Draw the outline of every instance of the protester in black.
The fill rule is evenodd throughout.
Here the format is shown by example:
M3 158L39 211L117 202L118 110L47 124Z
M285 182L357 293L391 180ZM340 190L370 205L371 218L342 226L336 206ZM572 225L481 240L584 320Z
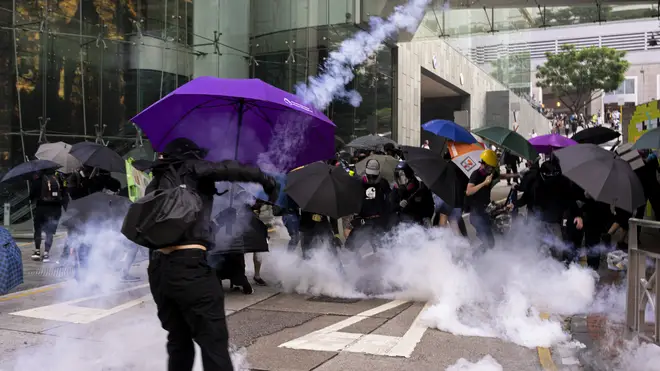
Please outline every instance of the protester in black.
M299 227L302 255L304 259L309 259L313 249L319 247L325 243L331 243L332 252L337 254L337 249L341 244L339 238L338 223L336 219L327 216L309 212L301 211L299 221Z
M435 210L433 197L431 191L421 182L416 177L411 167L404 162L400 162L395 170L395 175L396 181L394 186L394 190L390 193L390 206L395 214L393 215L395 223L413 223L421 225L431 226L432 218Z
M544 162L536 173L536 179L524 179L525 188L523 196L515 203L515 207L527 206L528 216L535 216L542 224L542 229L546 240L552 239L554 246L550 246L556 258L570 263L574 257L576 245L574 247L575 237L583 227L582 213L577 203L576 188L570 181L561 174L561 170L556 160L549 160Z
M50 250L52 246L54 237L62 214L62 208L67 206L67 198L66 191L62 177L53 170L48 170L43 172L32 181L30 191L30 200L36 204L33 217L35 250L31 258L36 261L48 262ZM42 231L45 235L44 252L42 259L41 250Z
M381 247L380 240L381 236L387 227L390 215L389 196L391 190L388 182L380 176L380 163L374 159L370 159L366 164L365 174L361 178L364 191L364 199L360 213L353 218L350 224L351 231L345 243L346 248L353 250L359 249L365 242L369 242L374 251Z
M495 168L498 164L497 160L497 156L495 152L487 149L480 155L481 163L480 168L476 170L471 174L466 190L466 196L468 196L468 200L470 215L470 222L476 230L477 236L483 245L488 248L494 247L494 237L490 217L486 210L491 201L491 184L493 180Z
M604 244L603 237L609 230L612 225L615 221L615 217L613 214L609 205L595 200L585 191L583 201L584 203L581 209L583 217L584 246L587 251L587 265L596 271L598 271L600 265L601 255L604 250Z
M202 208L194 225L185 233L185 237L174 246L160 249L152 255L148 270L150 287L158 309L158 315L163 327L168 333L167 349L169 354L168 369L179 371L192 370L194 359L193 340L201 347L204 371L234 371L228 349L228 336L222 287L213 270L207 263L207 250L213 246L214 240L211 218L213 197L216 193L215 182L221 181L261 183L266 192L272 196L277 194L277 183L273 178L261 172L258 168L246 167L234 161L225 161L217 163L202 160L207 152L188 139L178 138L166 145L164 158L153 163L151 167L154 177L147 188L146 194L158 189L168 189L179 186L177 177L169 168L173 166L182 176L182 180L186 187L195 190L201 198Z
M505 151L504 154L503 162L506 168L506 174L511 176L506 178L507 185L511 185L511 181L516 182L514 183L519 183L519 179L515 176L518 175L518 165L520 162L520 158L509 151Z

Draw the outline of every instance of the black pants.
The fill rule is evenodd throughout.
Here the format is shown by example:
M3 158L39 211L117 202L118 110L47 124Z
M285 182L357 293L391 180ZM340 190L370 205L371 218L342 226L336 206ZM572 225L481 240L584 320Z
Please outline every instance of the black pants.
M249 282L245 273L245 253L227 253L221 255L219 261L216 266L216 275L219 281L226 280L230 280L231 285L235 285L242 286Z
M169 355L168 371L192 371L195 356L193 340L200 346L202 353L202 363L205 371L234 371L228 349L228 331L226 322L223 290L212 268L207 263L205 251L194 249L175 251L169 254L154 253L150 262L148 272L151 291L158 309L158 316L164 329L168 332L167 350Z
M359 250L360 247L366 243L369 243L374 252L382 247L382 238L385 232L385 227L381 221L371 220L373 221L366 221L365 224L359 224L353 228L345 242L345 247L350 250L355 251Z
M506 170L506 174L518 174L518 168L517 164L506 164L505 166ZM514 182L517 184L519 184L519 179L517 178L513 178L513 182ZM511 179L507 179L507 185L511 185Z
M61 216L61 206L57 205L58 206L36 206L34 214L34 242L36 251L41 249L42 232L46 234L45 245L45 252L49 252L52 246L54 236L56 232L58 223Z

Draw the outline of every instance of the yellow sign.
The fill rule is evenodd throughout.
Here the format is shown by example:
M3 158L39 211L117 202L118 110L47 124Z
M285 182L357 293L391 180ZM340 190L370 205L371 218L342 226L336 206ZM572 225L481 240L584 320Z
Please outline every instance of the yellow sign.
M147 174L136 169L132 165L134 158L128 158L125 162L126 166L127 180L127 184L129 195L130 200L134 202L145 195L146 188L152 178L152 174Z
M628 142L633 143L650 128L652 128L660 117L659 101L655 100L643 104L637 105L634 112L629 125L628 126Z

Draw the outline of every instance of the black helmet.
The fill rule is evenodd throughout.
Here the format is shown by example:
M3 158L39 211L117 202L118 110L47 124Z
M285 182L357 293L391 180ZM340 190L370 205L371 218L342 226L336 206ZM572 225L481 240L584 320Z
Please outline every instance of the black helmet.
M194 157L203 158L208 154L208 150L199 147L196 143L191 140L187 138L176 138L168 143L164 148L163 153L168 156L175 157L187 157L193 155Z
M545 180L557 177L557 176L561 175L561 171L558 165L553 161L545 161L540 167L540 173L543 179Z

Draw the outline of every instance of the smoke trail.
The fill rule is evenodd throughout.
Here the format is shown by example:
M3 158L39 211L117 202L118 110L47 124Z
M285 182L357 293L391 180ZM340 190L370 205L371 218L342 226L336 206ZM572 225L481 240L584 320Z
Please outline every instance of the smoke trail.
M346 91L344 86L354 79L353 68L363 63L372 55L382 48L385 40L403 29L411 33L415 32L431 0L411 0L405 5L396 7L394 12L386 20L376 17L370 19L369 31L359 31L352 38L344 40L340 45L338 50L331 52L323 67L323 73L318 76L309 77L308 84L301 83L296 86L296 92L306 103L311 104L320 110L324 110L334 98L347 100L354 108L361 104L361 97L357 91Z

